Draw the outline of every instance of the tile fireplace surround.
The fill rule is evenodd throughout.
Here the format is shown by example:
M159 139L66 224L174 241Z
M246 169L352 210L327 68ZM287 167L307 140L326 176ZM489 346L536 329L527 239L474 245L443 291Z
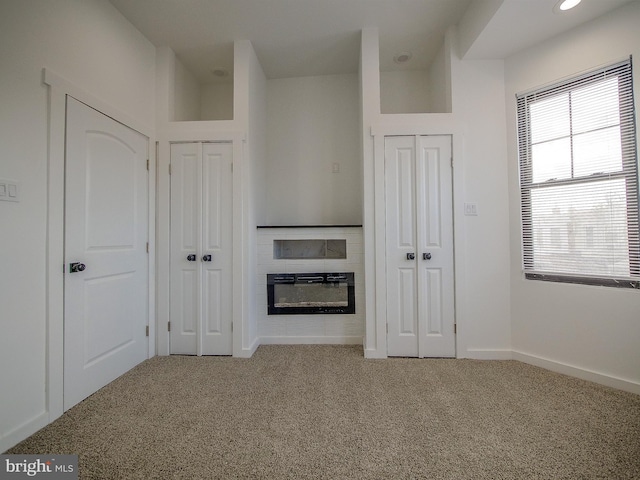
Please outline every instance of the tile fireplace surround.
M261 344L362 344L364 333L364 269L362 228L358 226L289 226L287 227L258 227L257 238L257 293L258 330ZM267 273L306 273L308 272L354 272L356 314L346 314L267 315ZM346 258L331 258L330 253L322 257L314 253L315 258L279 258L280 246L287 240L346 240ZM324 242L308 242L314 244ZM277 246L273 248L276 240Z

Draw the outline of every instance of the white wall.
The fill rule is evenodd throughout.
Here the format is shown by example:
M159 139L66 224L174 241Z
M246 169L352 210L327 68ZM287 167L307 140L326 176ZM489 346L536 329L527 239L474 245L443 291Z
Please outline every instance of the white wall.
M423 113L432 112L429 91L428 79L429 81L428 71L424 70L404 70L398 71L380 72L380 92L381 113L385 114L406 113Z
M431 112L438 113L450 113L450 106L451 104L449 82L450 75L447 74L447 66L445 58L445 48L444 43L431 64L428 74L428 78Z
M507 357L511 346L510 330L509 237L509 204L507 175L506 126L504 116L504 69L502 60L489 60L465 61L458 58L454 48L451 63L453 113L461 126L463 145L462 155L454 158L454 168L463 169L463 182L453 187L459 195L454 215L456 224L463 227L464 238L456 241L456 246L464 251L456 251L456 263L464 257L464 278L456 278L456 282L464 282L464 298L458 299L460 308L465 314L464 323L460 328L464 334L459 353L466 356L481 358L486 354L491 358L499 357L501 351ZM464 216L464 202L476 203L478 216Z
M362 224L362 212L359 121L360 111L358 77L353 74L280 79L272 79L267 81L267 146L268 164L267 178L267 223L271 225L338 224ZM339 173L332 172L334 162L339 165Z
M19 181L21 199L19 203L0 202L2 233L0 241L0 322L2 329L0 342L0 452L48 423L49 415L46 399L46 343L47 339L45 274L47 239L47 163L48 105L47 88L42 81L42 68L46 67L144 125L154 125L154 47L106 1L92 0L3 0L0 4L0 135L0 177Z
M174 95L174 118L169 119L175 121L191 121L200 120L201 110L201 91L199 83L192 73L183 65L179 58L175 57L174 64L175 71L174 78L174 86L175 90Z
M640 392L640 296L636 290L562 284L527 280L523 279L520 222L520 199L518 178L515 94L633 55L640 59L640 36L637 29L640 24L640 2L633 2L623 7L565 34L508 58L505 64L506 101L509 165L511 253L512 335L513 348L518 358L577 375ZM634 71L634 89L640 93L640 73Z
M200 119L205 121L210 120L233 120L233 82L228 83L215 83L201 86L200 90L201 94L201 110Z

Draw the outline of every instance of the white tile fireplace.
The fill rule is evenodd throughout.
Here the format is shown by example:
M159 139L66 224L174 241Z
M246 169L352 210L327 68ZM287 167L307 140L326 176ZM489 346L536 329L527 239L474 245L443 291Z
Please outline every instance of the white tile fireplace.
M361 344L364 336L364 280L362 227L358 226L278 226L276 227L258 227L257 242L257 291L258 331L261 344ZM355 313L332 313L268 314L267 274L284 274L297 275L310 273L325 274L353 273L353 284L355 303Z

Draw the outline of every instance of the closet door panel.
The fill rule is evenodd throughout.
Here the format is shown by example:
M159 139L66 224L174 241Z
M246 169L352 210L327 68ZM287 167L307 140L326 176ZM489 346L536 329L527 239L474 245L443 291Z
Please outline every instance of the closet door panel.
M170 353L175 354L195 354L197 350L197 337L199 306L199 273L197 255L200 247L199 237L201 209L199 200L200 190L199 182L200 152L197 144L173 144L171 148L171 171L170 185L171 189L170 278L170 319L171 323L170 340Z
M232 144L211 143L203 145L202 177L203 183L202 250L202 263L203 304L202 355L232 355L232 311L231 307L232 287L232 262L233 254L232 247Z
M418 356L418 343L417 264L409 256L416 256L417 244L415 201L415 139L411 137L390 137L385 140L385 169L387 269L387 331L388 354L392 356Z
M453 238L452 174L451 159L451 138L447 136L422 136L417 139L418 154L416 158L418 238L419 251L416 260L420 272L418 276L419 308L420 356L447 357L455 357L455 340Z
M451 138L446 136L386 137L385 142L385 172L386 232L387 352L389 356L442 357L455 356L453 268L453 234Z

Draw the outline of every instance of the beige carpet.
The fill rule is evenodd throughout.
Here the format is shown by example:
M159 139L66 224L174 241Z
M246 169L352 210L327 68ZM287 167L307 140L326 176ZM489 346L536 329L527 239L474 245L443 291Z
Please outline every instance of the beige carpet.
M328 346L261 346L251 359L204 357L157 357L145 362L67 412L64 416L12 449L7 453L79 453L81 479L150 478L219 479L249 478L400 479L640 479L640 397L554 373L514 361L429 360L409 359L366 360L360 347Z

